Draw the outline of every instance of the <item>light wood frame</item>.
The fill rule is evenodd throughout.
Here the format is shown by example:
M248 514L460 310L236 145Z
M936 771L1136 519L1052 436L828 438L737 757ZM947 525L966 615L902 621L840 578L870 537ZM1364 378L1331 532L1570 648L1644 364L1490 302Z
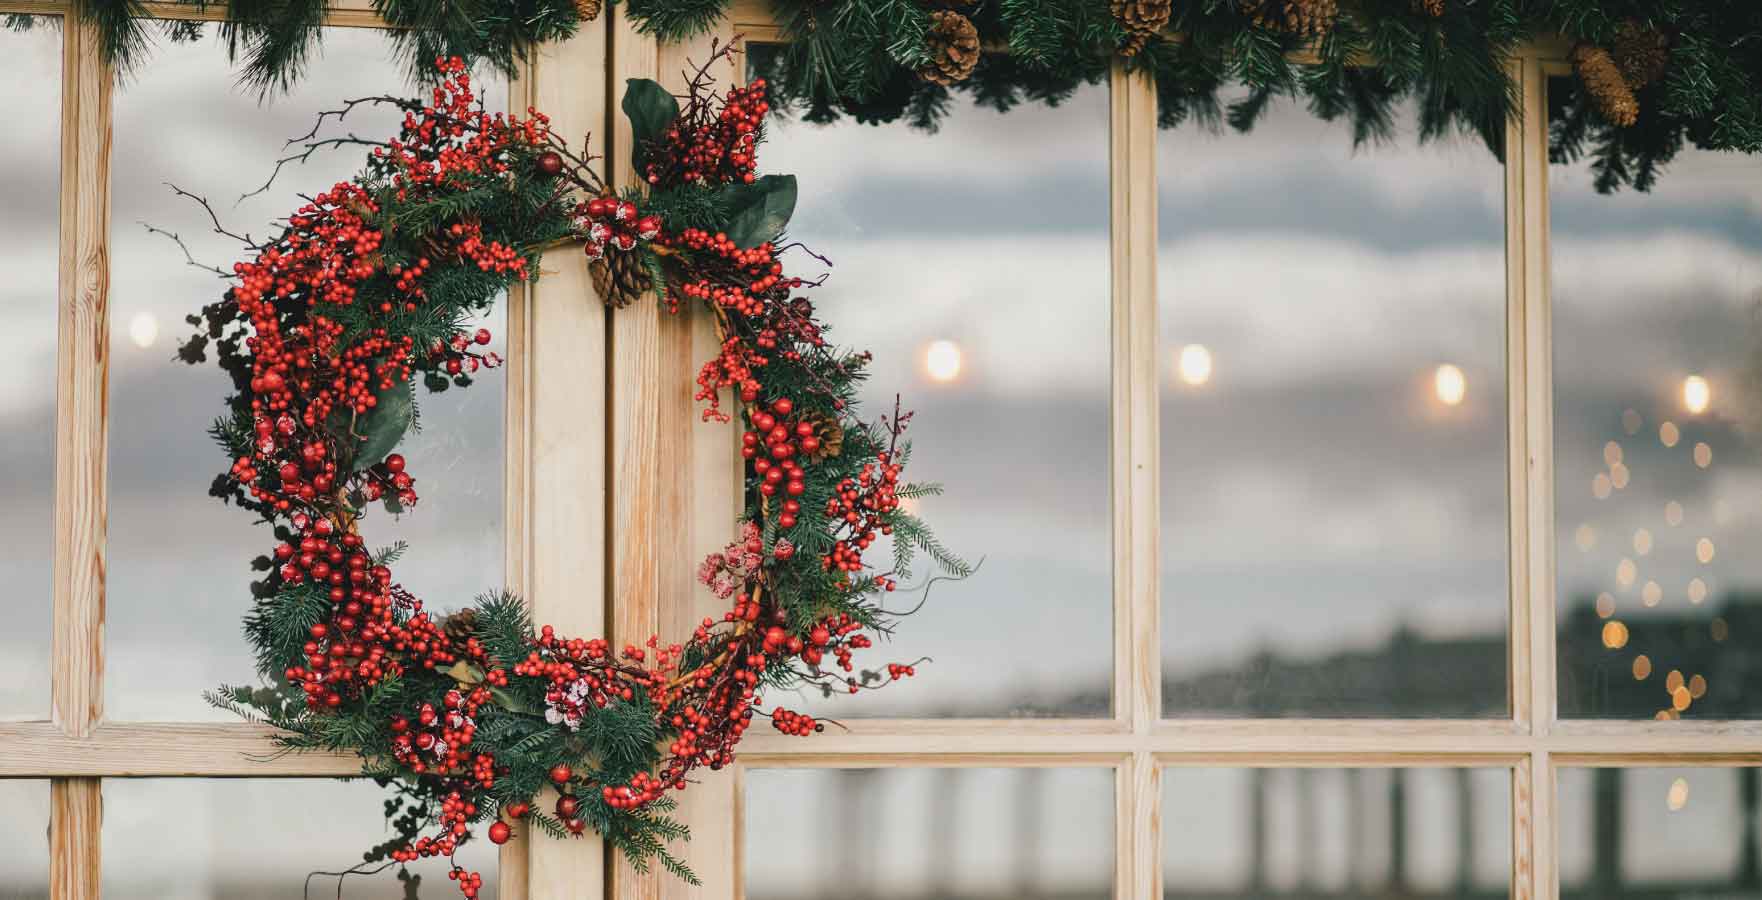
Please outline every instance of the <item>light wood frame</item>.
M752 767L961 766L1095 766L1116 773L1115 896L1148 899L1160 895L1161 770L1168 766L1491 766L1511 770L1512 896L1536 900L1556 898L1554 783L1558 766L1762 765L1762 722L1559 721L1556 714L1553 485L1545 81L1566 69L1564 43L1539 39L1508 62L1520 88L1521 109L1507 130L1506 209L1510 569L1510 717L1488 720L1164 720L1160 713L1155 94L1149 79L1115 68L1110 80L1113 387L1114 703L1111 717L1092 720L853 720L850 730L802 741L754 733L739 766L682 794L701 889L611 866L598 842L518 838L503 850L500 872L502 897L720 898L742 895L741 770ZM506 549L508 587L529 597L540 618L581 634L609 630L616 639L682 632L715 605L690 585L685 564L724 542L738 508L738 463L733 430L694 426L689 360L708 357L715 337L702 317L666 317L649 304L609 314L594 301L581 255L561 249L545 257L541 281L511 300L508 311ZM109 196L112 74L101 61L92 29L70 21L67 0L0 0L0 11L64 16L57 388L52 716L47 722L0 722L0 778L51 778L51 897L82 900L99 896L101 779L136 777L321 777L353 773L353 758L316 755L259 760L268 735L251 724L107 723L103 715L106 490ZM610 136L606 177L626 183L629 139L608 99L625 77L656 77L677 87L686 58L701 58L705 43L662 47L633 29L619 6L569 42L544 48L511 87L512 107L544 107L562 134ZM761 0L739 0L717 37L778 38ZM344 0L333 7L330 25L379 27L365 0ZM211 19L215 13L178 4L147 3L156 16Z

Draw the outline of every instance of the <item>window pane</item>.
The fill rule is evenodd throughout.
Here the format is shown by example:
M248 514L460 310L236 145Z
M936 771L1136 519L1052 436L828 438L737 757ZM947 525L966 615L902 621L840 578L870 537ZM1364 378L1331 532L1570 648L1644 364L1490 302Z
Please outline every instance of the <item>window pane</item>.
M1220 134L1189 126L1158 136L1163 696L1167 714L1205 716L1495 716L1507 711L1506 630L1508 603L1503 178L1501 165L1475 136L1419 140L1412 106L1397 111L1392 141L1354 149L1346 123L1324 123L1290 101L1277 102L1250 134Z
M789 233L836 263L816 300L836 342L875 352L864 402L867 416L892 415L896 395L912 411L910 480L943 482L947 494L914 502L947 546L984 567L965 583L939 585L923 610L904 624L896 641L870 652L869 665L880 665L885 654L933 657L916 678L852 702L810 703L817 712L838 716L1106 715L1110 710L1111 614L1108 100L1105 86L1082 88L1058 109L1029 104L1002 115L956 96L938 134L928 135L897 124L876 127L845 120L829 127L776 119L760 159L765 171L798 174L804 192ZM1035 665L1031 648L1058 647L1059 666ZM825 269L805 254L794 253L794 271L811 275ZM897 596L892 605L908 609L918 597ZM913 581L925 582L927 560Z
M326 779L115 779L104 782L102 896L116 900L298 900L339 896L337 876L315 875L307 892L308 874L341 872L362 863L362 853L393 836L384 819L385 792L365 780L349 783ZM412 863L407 871L423 879L414 893L396 879L396 865L376 875L351 875L341 881L341 898L458 897L444 858ZM480 837L461 848L454 858L458 865L483 875L482 899L496 897L496 847Z
M1114 771L1107 769L757 769L745 771L745 896L750 900L834 900L840 898L1003 900L1103 900L1112 896L1114 861ZM815 877L813 871L837 873L832 879Z
M58 282L61 34L57 18L20 16L13 27L0 28L0 54L6 58L9 77L0 82L0 102L10 113L9 127L0 130L0 196L6 197L6 214L0 218L0 234L4 234L6 279L0 280L0 309L11 324L9 342L15 349L9 374L0 387L0 467L5 473L5 502L0 504L0 583L7 585L7 598L1 605L9 622L0 632L0 679L9 687L0 693L0 718L48 718L54 517L54 468Z
M1554 343L1557 588L1561 714L1566 716L1735 718L1761 716L1762 560L1751 537L1762 523L1759 360L1762 349L1762 162L1741 155L1685 149L1649 193L1596 194L1587 162L1550 167L1552 293ZM1550 88L1570 92L1571 83L1556 78Z
M209 198L230 227L257 235L301 203L297 193L314 194L355 173L365 157L364 147L316 154L307 165L287 167L269 191L235 204L239 195L262 186L288 137L307 132L318 110L337 108L345 98L410 90L381 37L368 29L326 29L323 56L291 94L262 105L238 88L221 42L166 46L118 91L116 99L112 308L111 457L108 714L121 720L228 718L203 704L199 693L218 684L247 682L255 671L238 623L250 604L251 561L276 543L268 527L252 525L253 516L207 496L208 486L229 464L204 430L221 413L231 384L214 362L192 367L172 359L177 345L190 330L181 319L222 295L226 284L210 273L188 266L176 245L142 227L142 221L179 233L199 260L228 268L241 252L237 243L212 233L203 209L170 193L166 181ZM421 502L398 521L380 511L368 516L363 533L375 547L407 539L411 549L397 568L398 578L434 609L454 609L503 581L502 475L504 378L492 371L469 389L420 395L423 428L409 437L403 451L419 480ZM339 133L390 135L401 117L392 110L359 108ZM506 106L505 82L479 78L492 109ZM504 315L500 306L487 325L500 341Z
M1205 769L1169 768L1163 770L1163 861L1165 898L1212 898L1277 896L1508 897L1512 876L1508 769Z
M48 832L50 801L50 783L45 780L0 780L0 846L6 849L0 856L0 900L46 900L48 893L49 855Z
M1601 768L1560 770L1558 777L1561 897L1598 900L1694 898L1762 896L1762 839L1758 833L1761 776L1758 769Z

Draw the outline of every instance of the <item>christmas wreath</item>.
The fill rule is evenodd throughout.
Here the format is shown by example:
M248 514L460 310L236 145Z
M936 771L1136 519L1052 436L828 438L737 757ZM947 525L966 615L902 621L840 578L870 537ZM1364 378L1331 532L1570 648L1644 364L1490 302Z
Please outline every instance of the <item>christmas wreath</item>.
M797 195L794 177L755 172L768 104L762 80L713 96L706 62L681 102L654 81L631 80L624 100L644 188L615 192L550 129L545 114L489 115L475 97L467 67L456 58L438 62L440 80L428 101L371 96L319 117L340 117L359 104L392 104L404 112L400 135L385 142L338 138L372 147L364 171L295 209L273 240L251 244L223 298L189 319L199 330L179 351L186 362L203 362L210 346L237 389L211 431L232 461L211 492L272 524L277 544L255 562L254 604L244 623L265 686L219 688L209 702L276 727L281 749L359 753L365 773L395 792L386 809L397 835L365 856L382 866L453 854L481 822L497 844L522 827L561 836L596 831L642 870L654 861L687 880L692 872L667 846L687 831L666 814L697 769L725 767L756 715L784 734L809 735L825 727L809 715L763 706L762 691L798 687L853 693L914 674L908 663L858 673L851 658L898 619L881 605L923 550L956 576L967 572L900 503L938 488L902 481L909 416L896 408L873 423L858 418L854 392L869 356L833 348L803 291L817 285L783 270L796 245L780 243ZM416 419L416 380L433 392L463 386L502 361L484 348L492 336L468 324L513 284L536 277L543 250L580 241L604 300L620 305L650 293L674 312L688 302L713 315L722 345L697 376L705 421L729 422L723 392L743 426L745 511L733 541L698 564L697 580L731 607L680 642L622 646L536 628L520 599L498 592L444 617L434 614L391 573L402 546L374 550L360 526L375 504L397 514L418 504L418 476L396 449ZM453 863L450 872L467 898L478 894L482 878ZM885 567L866 559L884 534L893 545Z

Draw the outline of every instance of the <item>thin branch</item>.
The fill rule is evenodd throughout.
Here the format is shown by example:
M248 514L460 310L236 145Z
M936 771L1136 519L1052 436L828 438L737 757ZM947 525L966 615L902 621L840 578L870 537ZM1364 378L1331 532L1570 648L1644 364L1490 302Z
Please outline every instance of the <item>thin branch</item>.
M256 244L248 235L240 235L225 228L222 224L210 202L205 198L185 190L170 182L165 182L166 186L170 188L175 194L192 200L200 204L207 213L211 221L214 233L228 237L238 241L249 249L256 250L262 250L262 246Z
M193 267L214 273L224 279L232 279L234 275L218 267L196 261L186 244L177 233L156 227L142 220L140 223L149 234L157 234L165 236L175 243L186 257L187 264Z
M318 150L329 147L354 145L376 147L386 147L391 145L387 142L364 139L352 133L344 137L332 138L306 142L304 152L280 158L275 163L271 175L261 187L240 196L235 204L268 191L287 164L297 162L303 164Z

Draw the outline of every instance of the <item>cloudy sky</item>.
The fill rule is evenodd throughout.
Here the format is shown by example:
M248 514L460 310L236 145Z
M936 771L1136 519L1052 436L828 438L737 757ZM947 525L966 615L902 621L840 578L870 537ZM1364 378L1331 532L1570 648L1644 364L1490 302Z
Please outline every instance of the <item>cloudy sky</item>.
M1380 645L1400 626L1438 637L1500 634L1507 604L1502 178L1496 161L1473 141L1418 145L1411 135L1353 153L1345 132L1283 105L1249 138L1187 129L1159 136L1163 648L1170 678L1239 665L1262 650L1306 658ZM1105 715L1111 640L1106 94L1091 87L1058 109L1028 107L1006 116L960 104L934 138L896 127L778 125L763 158L767 170L798 173L805 193L792 233L834 259L833 281L819 296L839 340L877 352L869 400L917 409L914 475L949 487L922 509L952 547L986 565L970 582L944 586L883 657L932 655L918 680L857 703L815 707L839 715L1009 714L1031 704L1069 715ZM1563 608L1610 591L1615 616L1712 621L1726 593L1762 583L1740 534L1757 523L1751 311L1762 285L1762 194L1755 161L1691 153L1647 196L1595 197L1578 166L1553 171L1558 574ZM114 165L108 715L118 719L214 719L198 692L251 674L238 632L249 558L269 546L268 534L204 495L224 461L202 434L226 389L217 371L171 363L181 319L220 288L139 221L180 231L201 258L225 265L237 252L164 188L166 180L212 197L230 221L251 231L356 168L356 155L329 156L236 207L232 198L260 184L281 144L337 99L401 86L375 36L330 32L325 60L292 95L264 106L238 92L217 46L169 47L117 94ZM57 32L0 33L10 66L30 69L0 86L16 124L0 134L8 274L0 299L19 333L13 376L0 385L8 501L0 510L0 570L14 587L0 641L0 717L45 717L51 506L55 269ZM984 882L1103 892L1111 865L1111 775L1071 770L1024 781L1021 773L884 773L863 789L825 773L753 773L755 834L802 834L832 855L839 837L799 814L799 797L878 791L869 838L911 860L955 860ZM376 792L334 784L138 781L108 786L107 864L136 866L139 880L105 885L120 896L211 897L252 870L244 850L270 838L302 847L273 883L342 861L377 832ZM410 452L424 502L401 522L372 525L374 536L413 542L401 577L445 609L501 582L502 385L497 377L431 401ZM1247 863L1244 773L1184 772L1169 781L1168 866L1200 883L1238 884ZM1725 866L1736 809L1701 801L1730 788L1706 772L1667 833L1653 826L1667 785L1636 778L1628 832L1634 851ZM1455 794L1444 775L1415 775L1415 878L1442 885L1454 871ZM1502 773L1475 778L1476 879L1497 881L1504 866ZM0 792L27 881L40 872L43 784L15 781ZM1225 696L1170 695L1170 713L1229 714L1279 701L1286 685L1250 682ZM925 842L924 818L947 815L951 834L1016 831L942 850ZM903 897L928 887L920 866L864 869ZM1317 783L1318 816L1335 822L1354 796L1331 774ZM360 814L300 818L291 790ZM1314 861L1324 882L1358 872L1330 845ZM1580 787L1563 784L1568 831L1585 821ZM1689 409L1681 385L1692 374L1707 379L1706 408ZM1274 852L1289 859L1301 830L1278 820ZM143 838L174 827L191 837L170 853ZM1269 790L1288 817L1295 777L1278 776ZM1584 665L1627 665L1637 646ZM752 866L755 892L785 889ZM363 115L359 131L381 133L389 120ZM1023 870L1021 845L1043 848Z

